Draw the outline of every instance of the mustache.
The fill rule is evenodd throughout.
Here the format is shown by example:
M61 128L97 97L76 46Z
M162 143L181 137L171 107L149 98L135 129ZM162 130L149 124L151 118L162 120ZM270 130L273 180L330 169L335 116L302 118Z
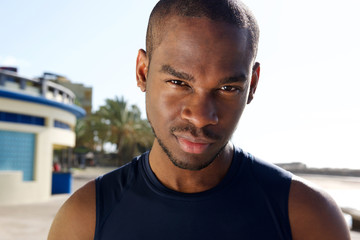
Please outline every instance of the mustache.
M181 126L176 126L171 128L170 131L172 133L179 132L177 133L183 132L187 132L191 134L192 136L197 137L204 137L213 140L220 140L221 138L219 135L210 130L206 128L196 128L195 126L188 124L189 125Z

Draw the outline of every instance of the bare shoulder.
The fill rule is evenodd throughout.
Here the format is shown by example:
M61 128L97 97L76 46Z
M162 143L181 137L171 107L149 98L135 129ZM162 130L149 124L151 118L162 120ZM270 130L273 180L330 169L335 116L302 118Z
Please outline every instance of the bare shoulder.
M63 205L59 210L55 217L49 232L48 240L60 240L65 239L69 240L74 239L93 239L94 237L96 218L96 204L95 185L95 181L91 181L75 192Z
M344 240L350 239L349 231L347 227L341 211L332 198L325 192L302 179L295 176L292 181L289 199L289 215L293 238L294 240L305 239Z

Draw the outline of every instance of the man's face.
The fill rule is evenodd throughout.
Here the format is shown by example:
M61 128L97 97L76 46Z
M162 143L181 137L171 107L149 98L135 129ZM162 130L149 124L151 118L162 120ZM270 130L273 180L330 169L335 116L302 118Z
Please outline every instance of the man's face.
M146 80L137 84L146 92L146 105L147 115L156 136L153 149L158 146L176 166L186 169L199 170L209 165L221 151L228 142L232 135L248 100L249 90L252 78L252 58L246 40L247 32L227 23L212 21L206 18L185 18L173 17L167 23L166 31L159 46L153 52L150 65L144 72L148 70ZM252 87L256 88L256 82Z

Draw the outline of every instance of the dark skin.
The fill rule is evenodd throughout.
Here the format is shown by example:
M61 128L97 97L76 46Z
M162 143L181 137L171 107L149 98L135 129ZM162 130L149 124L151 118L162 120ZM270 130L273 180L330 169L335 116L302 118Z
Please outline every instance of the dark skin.
M233 150L229 141L234 131L246 104L251 101L248 96L254 93L256 88L260 69L258 64L254 65L252 57L247 48L246 39L247 33L231 25L220 22L212 22L211 27L207 19L197 19L198 25L194 26L192 18L179 24L179 18L168 21L170 31L164 37L161 44L155 49L149 69L145 51L139 51L138 60L138 85L142 91L146 92L147 115L157 137L150 153L150 164L154 172L164 185L174 190L184 192L199 192L214 187L224 177L231 162ZM171 152L172 156L183 168L174 165L160 145L161 141ZM210 163L207 167L197 171L192 171ZM171 132L174 128L179 130ZM199 33L198 29L204 30Z
M176 191L191 193L204 191L212 188L218 184L226 174L231 163L233 152L233 148L229 141L245 107L253 99L259 78L260 70L259 64L255 62L246 42L247 33L230 24L212 21L206 18L185 18L173 17L167 23L167 31L160 44L155 49L150 63L145 51L139 50L136 69L137 84L146 95L147 114L157 137L151 150L149 159L151 168L159 180L167 187ZM294 178L291 185L289 200L289 217L294 240L309 239L351 239L340 210L329 196L321 191L305 183L300 179ZM59 211L55 218L49 234L49 239L93 239L95 228L95 185L93 180L72 195Z

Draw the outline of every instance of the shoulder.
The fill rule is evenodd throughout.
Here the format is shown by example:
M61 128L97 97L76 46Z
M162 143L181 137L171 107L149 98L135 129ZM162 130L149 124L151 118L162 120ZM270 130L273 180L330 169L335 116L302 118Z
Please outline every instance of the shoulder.
M102 176L100 176L95 180L96 198L99 203L106 202L106 206L111 203L108 201L115 201L117 196L123 192L133 181L138 175L141 170L140 162L141 156L135 158L130 162L110 172L109 172Z
M74 193L63 205L60 209L55 217L49 232L48 240L72 239L93 239L94 237L96 218L96 209L95 181L93 180L88 183Z
M258 183L266 188L270 188L273 191L278 191L287 192L287 196L288 194L291 183L291 181L293 174L271 163L267 162L248 153L244 152L242 154L243 156L244 164L243 164L245 172L248 174L252 174L255 179Z
M329 195L315 186L298 177L294 176L291 184L289 198L289 216L293 238L294 240L301 239L323 239L336 240L341 239L343 240L350 239L349 232L340 209Z
M140 155L128 163L112 171L105 174L105 175L101 176L97 179L96 184L107 185L105 184L114 183L120 183L122 184L128 182L133 176L135 174L138 172L140 166L139 166L142 155Z

